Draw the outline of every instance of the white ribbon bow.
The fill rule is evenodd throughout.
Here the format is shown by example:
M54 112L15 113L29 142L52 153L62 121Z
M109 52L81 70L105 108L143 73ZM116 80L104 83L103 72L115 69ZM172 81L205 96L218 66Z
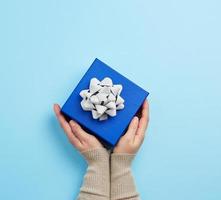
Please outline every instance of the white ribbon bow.
M120 95L121 92L123 88L121 84L113 85L112 79L108 77L106 77L101 81L100 82L97 78L93 78L90 80L90 84L89 89L81 90L80 95L83 99L81 102L81 106L83 110L87 111L91 111L93 119L105 120L108 119L108 115L112 117L116 116L117 112L117 110L120 110L124 108L124 100Z

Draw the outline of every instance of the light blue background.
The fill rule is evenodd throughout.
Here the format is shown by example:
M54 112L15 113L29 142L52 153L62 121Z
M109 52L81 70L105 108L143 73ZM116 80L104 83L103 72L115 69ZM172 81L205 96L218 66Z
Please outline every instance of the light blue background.
M221 3L217 0L176 0L134 1L130 0L112 1L37 0L33 1L27 0L0 2L1 37L0 42L0 103L1 107L0 124L0 200L7 200L64 200L73 199L77 196L86 167L84 160L68 142L56 121L52 111L53 102L63 103L96 56L150 92L149 100L151 109L151 119L146 139L133 164L133 173L142 199L159 200L165 199L172 200L216 200L221 199L221 40Z

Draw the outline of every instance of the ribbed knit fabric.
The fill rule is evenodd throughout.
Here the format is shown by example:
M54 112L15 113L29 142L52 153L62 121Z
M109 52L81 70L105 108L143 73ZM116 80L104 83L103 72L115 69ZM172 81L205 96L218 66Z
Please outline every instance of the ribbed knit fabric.
M94 149L83 152L82 153L88 164L87 172L86 173L84 177L83 183L79 193L78 200L109 200L110 198L110 169L109 154L105 148L100 148L98 149Z
M136 154L114 153L112 154L111 155L111 200L139 200L139 195L137 191L136 190L135 184L131 171L131 165L132 161Z
M111 153L111 159L109 159L110 156L108 152L105 148L97 148L99 149L94 149L83 152L82 153L88 164L87 172L86 172L80 192L77 199L80 200L139 200L139 195L136 189L133 177L131 171L131 164L135 154L127 154Z

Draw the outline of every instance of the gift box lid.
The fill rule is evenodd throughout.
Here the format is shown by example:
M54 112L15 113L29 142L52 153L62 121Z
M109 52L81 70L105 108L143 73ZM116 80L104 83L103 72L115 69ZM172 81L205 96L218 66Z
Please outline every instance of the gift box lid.
M105 143L110 146L115 146L120 137L125 133L129 124L133 117L137 112L149 93L130 80L125 77L109 66L96 58L85 74L79 82L63 106L61 110L63 114L77 122L85 129L100 139ZM106 120L100 121L92 118L92 113L82 109L81 104L82 98L79 94L81 91L89 88L90 80L95 77L99 80L102 80L106 77L110 77L114 84L120 84L124 87L120 95L125 101L124 104L124 109L117 111L117 115L113 117L110 117Z

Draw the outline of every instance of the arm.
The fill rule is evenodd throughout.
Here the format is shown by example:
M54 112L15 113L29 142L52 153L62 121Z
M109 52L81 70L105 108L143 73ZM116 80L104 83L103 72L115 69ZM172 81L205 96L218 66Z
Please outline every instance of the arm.
M89 134L82 129L80 125L72 120L69 122L67 122L62 114L61 114L59 105L55 104L54 106L54 110L60 124L67 136L70 142L83 156L86 160L88 165L87 171L84 177L83 183L80 189L80 192L77 199L80 200L109 200L110 192L110 181L109 158L109 154L107 151L95 137Z
M148 124L149 118L149 108L148 103L146 100L143 104L140 119L136 116L134 117L129 126L127 131L124 136L122 136L117 145L114 149L113 153L111 155L111 200L139 200L139 195L136 188L133 176L131 172L131 164L144 139L146 129Z
M82 153L84 157L87 161L88 165L87 171L84 177L83 184L82 184L78 198L78 200L94 200L92 199L101 200L109 200L110 187L109 162L109 153L104 148L100 148L98 149L93 149L82 152Z

